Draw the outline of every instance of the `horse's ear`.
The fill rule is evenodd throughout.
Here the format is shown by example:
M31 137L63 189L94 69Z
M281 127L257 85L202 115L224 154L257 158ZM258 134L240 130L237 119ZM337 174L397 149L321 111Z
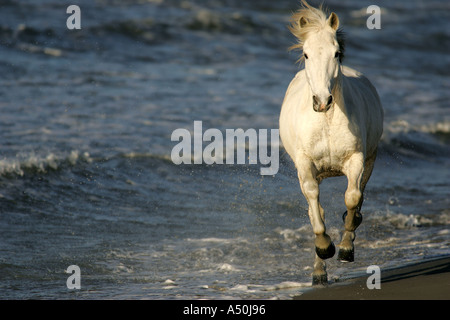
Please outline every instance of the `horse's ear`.
M299 26L302 28L308 24L308 23L307 19L302 16L299 20Z
M332 12L329 17L327 21L328 24L332 29L337 30L339 26L339 19L337 15L333 12Z

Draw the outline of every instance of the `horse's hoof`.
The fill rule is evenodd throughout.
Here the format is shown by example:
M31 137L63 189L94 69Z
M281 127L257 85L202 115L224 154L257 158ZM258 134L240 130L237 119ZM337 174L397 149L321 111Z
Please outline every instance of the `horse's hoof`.
M334 245L332 241L329 246L326 249L318 248L316 245L315 250L318 257L324 260L330 258L334 256L336 250Z
M338 255L338 260L342 262L353 262L354 260L354 250L352 249L340 249Z
M318 275L313 275L312 284L314 286L324 286L328 284L327 275L328 274L322 274Z

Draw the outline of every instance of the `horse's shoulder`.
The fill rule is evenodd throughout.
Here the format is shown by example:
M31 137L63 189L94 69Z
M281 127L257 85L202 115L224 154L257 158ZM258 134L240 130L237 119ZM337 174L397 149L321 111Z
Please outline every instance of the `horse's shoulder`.
M295 93L298 93L305 87L306 83L305 71L303 69L296 73L294 77L291 81L287 89L284 101L283 103L285 102L288 97L289 96Z
M305 73L305 69L301 69L301 70L297 72L294 78L294 79L303 77Z
M371 88L373 87L372 83L369 80L364 74L354 69L347 66L343 66L342 69L342 73L349 82L354 85L360 86L362 85Z
M305 80L306 82L306 74L304 69L303 69L299 71L295 74L295 75L290 84L290 86L296 86L302 85Z

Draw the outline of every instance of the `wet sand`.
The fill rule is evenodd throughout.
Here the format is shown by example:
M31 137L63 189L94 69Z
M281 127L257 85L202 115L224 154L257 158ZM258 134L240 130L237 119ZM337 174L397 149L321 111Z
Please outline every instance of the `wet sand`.
M381 277L380 289L368 289L367 285L367 281L371 274L357 278L350 279L323 287L314 288L293 299L298 300L450 300L450 256L426 261L398 268L385 270L381 269Z

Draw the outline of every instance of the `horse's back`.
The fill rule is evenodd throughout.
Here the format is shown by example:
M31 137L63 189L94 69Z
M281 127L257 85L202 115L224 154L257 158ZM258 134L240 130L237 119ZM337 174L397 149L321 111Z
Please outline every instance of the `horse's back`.
M360 119L359 126L363 126L365 130L366 136L367 152L371 153L375 150L383 130L383 120L384 114L380 99L376 89L370 81L361 73L347 66L342 66L342 73L344 77L343 92L346 108L350 117L354 114Z

